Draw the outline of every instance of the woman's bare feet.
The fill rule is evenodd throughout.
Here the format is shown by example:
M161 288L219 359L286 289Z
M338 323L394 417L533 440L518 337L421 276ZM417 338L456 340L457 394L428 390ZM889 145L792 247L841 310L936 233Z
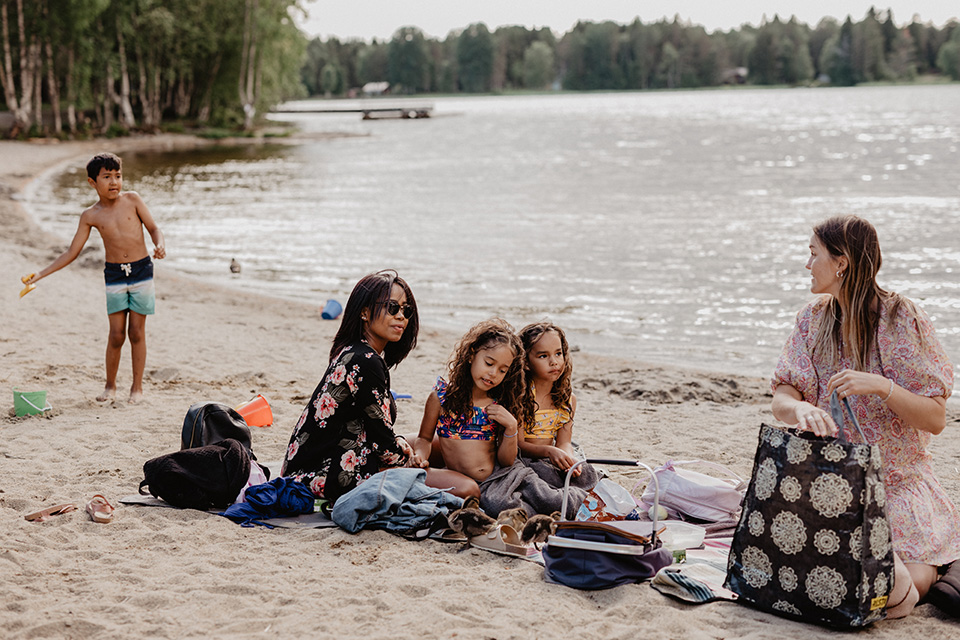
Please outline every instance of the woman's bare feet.
M102 393L96 397L96 401L100 402L113 401L116 395L116 388L107 386Z
M135 404L141 401L143 396L142 388L137 389L131 388L130 395L128 401L131 404Z

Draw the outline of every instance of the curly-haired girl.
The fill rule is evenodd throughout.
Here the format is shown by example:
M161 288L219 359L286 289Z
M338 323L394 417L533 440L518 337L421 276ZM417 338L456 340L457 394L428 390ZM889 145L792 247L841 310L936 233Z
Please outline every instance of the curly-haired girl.
M496 318L476 324L459 342L449 364L448 382L440 377L427 400L419 433L413 448L420 459L429 460L435 437L446 468L432 468L428 469L427 484L435 487L452 488L453 493L465 498L471 496L480 497L479 484L492 473L496 464L507 468L516 461L518 428L517 416L524 386L523 349L513 328L506 321Z
M519 445L521 452L533 458L548 458L555 466L566 471L577 461L573 450L572 439L573 418L576 410L576 397L572 392L572 363L569 356L569 347L563 330L548 321L528 325L521 330L520 337L525 353L525 368L527 383L520 414L520 422L523 432Z
M553 486L562 486L567 472L579 459L572 440L573 422L577 406L576 396L572 392L572 363L568 342L562 329L551 322L537 322L526 326L519 333L525 353L525 375L527 382L519 418L522 433L518 445L526 463L543 479ZM574 470L574 477L585 476L573 482L573 486L583 486L588 489L599 479L591 465L581 465Z

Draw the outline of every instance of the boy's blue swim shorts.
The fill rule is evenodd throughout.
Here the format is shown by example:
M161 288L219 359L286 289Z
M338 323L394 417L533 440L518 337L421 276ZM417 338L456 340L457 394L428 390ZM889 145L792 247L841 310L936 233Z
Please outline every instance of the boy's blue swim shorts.
M144 315L155 314L155 291L153 279L153 264L151 258L148 256L140 260L130 263L105 263L104 274L106 289L107 313L111 314L125 310L129 310Z

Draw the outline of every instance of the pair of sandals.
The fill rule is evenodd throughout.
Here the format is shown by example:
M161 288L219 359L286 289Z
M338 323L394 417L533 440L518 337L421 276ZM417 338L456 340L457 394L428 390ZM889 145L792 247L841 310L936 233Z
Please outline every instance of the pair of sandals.
M413 539L430 539L442 542L469 543L471 547L480 548L500 554L518 557L526 557L538 553L535 548L522 542L520 534L509 522L502 520L496 521L485 514L480 508L479 499L470 496L464 502L461 508L453 512L447 517L439 515L426 527L407 536ZM522 513L524 521L527 513Z
M108 523L113 520L115 508L102 494L96 494L87 504L85 509L93 521L99 523ZM24 516L27 521L36 522L45 522L58 515L62 515L76 511L77 507L72 502L63 504L52 506Z
M526 511L520 508L506 510L495 520L483 512L476 498L468 498L461 509L451 514L449 520L451 528L466 537L471 547L479 548L503 555L524 558L538 555L539 551L534 543L547 537L539 531L545 526L541 520L547 523L547 527L553 523L554 518L538 515L528 518Z

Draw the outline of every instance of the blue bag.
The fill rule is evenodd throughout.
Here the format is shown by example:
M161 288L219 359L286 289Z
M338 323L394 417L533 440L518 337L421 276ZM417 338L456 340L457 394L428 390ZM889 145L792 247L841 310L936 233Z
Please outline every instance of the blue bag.
M658 522L628 521L566 521L562 512L560 521L556 523L554 534L549 537L543 555L545 566L545 578L549 581L584 590L606 589L623 584L640 582L651 578L662 568L671 564L673 560L672 554L658 539ZM640 466L646 469L657 483L656 477L648 466L635 461L605 460L586 460L594 464L612 464ZM568 472L564 488L564 507L573 470L584 461L574 465ZM654 515L659 504L659 490L654 497Z

